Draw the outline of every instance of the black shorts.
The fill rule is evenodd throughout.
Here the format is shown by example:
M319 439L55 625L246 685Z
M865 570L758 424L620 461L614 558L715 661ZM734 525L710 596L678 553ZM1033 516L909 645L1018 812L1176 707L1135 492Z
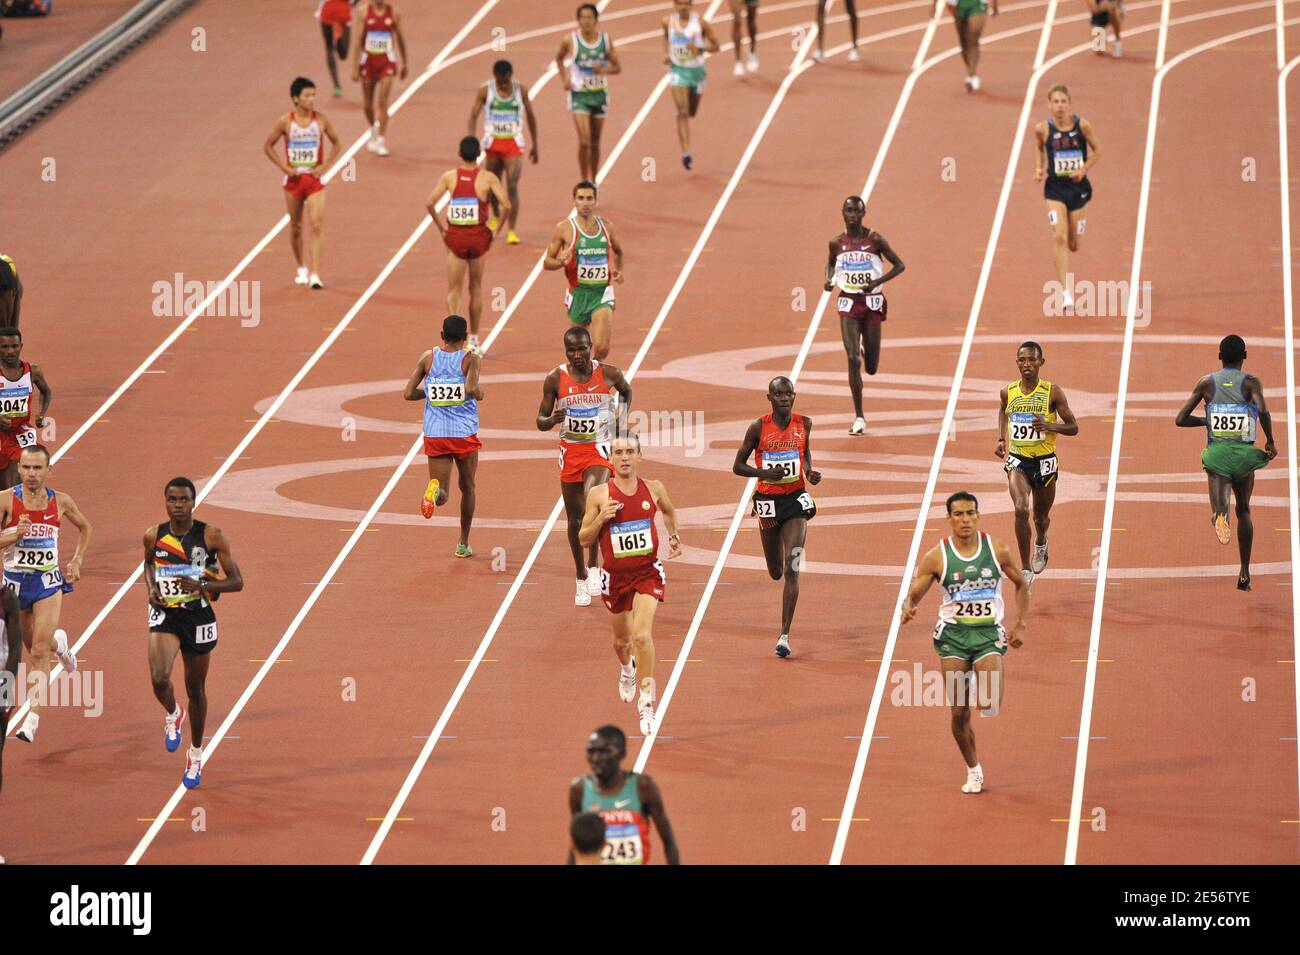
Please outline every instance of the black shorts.
M212 606L195 609L161 609L149 604L149 631L174 634L179 638L182 651L188 654L207 655L217 646L217 623Z
M1075 182L1067 177L1055 176L1049 176L1045 183L1045 200L1063 202L1069 212L1081 210L1092 199L1092 187L1090 181L1085 177L1081 182Z
M806 489L802 491L782 494L755 493L751 500L752 513L758 517L761 530L781 526L786 522L794 518L812 519L816 514L816 506L811 494Z
M1038 457L1026 457L1009 452L1004 469L1009 473L1017 470L1025 477L1032 488L1045 488L1054 483L1058 475L1058 462L1055 453Z

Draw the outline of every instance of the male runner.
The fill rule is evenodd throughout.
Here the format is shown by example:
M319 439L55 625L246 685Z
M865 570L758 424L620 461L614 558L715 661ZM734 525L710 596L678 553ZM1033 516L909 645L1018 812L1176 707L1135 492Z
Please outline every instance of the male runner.
M18 327L20 322L23 287L13 258L0 252L0 327Z
M0 478L5 489L19 484L18 461L22 448L34 446L38 441L37 431L32 427L31 399L33 388L40 393L40 405L35 418L35 428L43 428L52 393L38 365L20 360L23 346L21 333L17 327L0 328L0 467L4 468Z
M460 165L442 175L425 204L448 249L447 262L448 287L447 300L448 314L460 315L461 289L468 275L470 332L469 347L476 354L480 353L479 332L482 309L482 280L486 256L495 234L487 227L488 197L495 198L501 210L496 235L509 218L511 204L496 175L477 166L481 145L474 136L461 138L459 145ZM437 216L436 205L448 193L450 197L446 212L446 224Z
M828 0L818 0L817 21L817 49L812 55L812 59L818 63L827 63L824 45L825 33L825 12ZM848 55L848 61L858 63L861 59L861 55L858 49L858 16L856 10L855 0L846 0L846 6L848 13L852 47Z
M968 702L967 681L975 683L981 716L995 716L999 711L1004 687L1002 661L1008 643L1018 649L1023 643L1030 591L1015 555L1005 544L978 530L979 514L976 497L962 490L947 498L947 512L953 534L928 551L920 561L902 609L902 624L910 621L934 581L938 581L942 590L938 624L934 631L934 645L940 657L952 712L951 729L968 769L963 793L981 793L985 778L977 755ZM1016 616L1009 633L1004 626L1003 579L1015 588Z
M1230 490L1236 501L1240 566L1237 588L1243 591L1251 590L1250 563L1253 535L1250 501L1254 486L1254 471L1263 467L1277 455L1263 384L1258 377L1245 373L1242 369L1247 353L1244 340L1235 334L1221 340L1219 351L1222 368L1201 378L1176 417L1178 427L1206 427L1207 445L1200 458L1207 475L1213 522L1219 542L1227 546L1231 537L1228 515ZM1266 441L1262 450L1255 446L1256 424L1263 429ZM1190 414L1203 400L1206 405L1206 417Z
M791 654L789 635L798 598L808 521L816 515L816 505L804 484L818 485L821 474L813 469L810 445L812 419L793 413L795 394L792 382L782 375L769 381L767 394L772 410L750 425L734 459L733 474L758 479L751 510L759 520L760 536L770 579L781 580L784 576L781 633L774 652L781 658ZM755 466L745 462L752 453L755 459Z
M654 514L661 513L669 533L670 559L681 554L675 511L661 482L644 480L637 475L641 460L640 440L634 432L618 432L610 445L614 479L590 489L578 540L584 547L599 542L602 560L601 577L603 601L613 616L614 650L621 666L619 693L623 702L631 702L639 686L638 708L641 732L648 736L653 729L656 686L653 676L656 654L651 633L657 604L663 601L667 578L658 556L659 541Z
M338 73L337 60L346 60L351 35L350 24L353 14L353 0L320 0L315 16L319 22L327 56L327 64L333 84L335 97L341 97L343 92Z
M577 10L578 30L565 36L554 59L558 74L564 78L568 109L572 113L578 137L578 157L581 179L595 181L600 167L601 135L608 112L609 100L607 77L621 72L621 67L611 38L605 33L596 31L599 11L595 4L583 3Z
M404 80L408 74L408 55L402 31L400 13L386 0L369 0L369 3L357 3L354 23L356 40L354 45L352 78L354 82L361 81L365 115L371 126L371 134L366 148L382 157L391 155L386 143L389 114L389 103L394 76L399 75L398 59L400 59L400 78ZM394 59L394 40L400 57Z
M860 196L850 196L841 204L845 231L830 240L824 288L829 292L837 292L837 307L848 364L849 383L856 416L848 434L865 435L866 423L863 415L861 359L869 375L875 375L879 364L882 324L886 320L887 304L884 294L878 288L904 271L905 264L881 235L862 225L866 205ZM882 275L881 256L891 263L891 269Z
M1075 436L1080 429L1061 387L1039 378L1045 360L1040 344L1029 340L1019 347L1016 358L1020 378L1001 389L998 419L998 441L994 454L1005 462L1009 490L1015 510L1015 529L1022 572L1028 584L1032 585L1034 575L1042 573L1049 560L1047 536L1059 472L1055 446L1057 435ZM1031 526L1031 504L1035 537L1032 561L1030 555Z
M202 749L207 708L206 683L212 652L217 645L218 629L212 603L223 593L239 592L245 585L225 535L217 526L194 520L195 486L187 477L175 477L164 488L168 522L149 527L144 534L144 568L148 594L148 658L154 694L166 712L164 741L167 752L175 752L181 744L181 729L188 711L192 741L182 779L184 787L192 789L200 786ZM170 678L178 650L182 656L189 710L179 707ZM218 563L224 576L217 575Z
M603 854L605 847L605 832L606 828L604 819L599 814L583 812L573 816L570 825L570 853L574 865L603 865Z
M58 628L62 597L80 577L81 565L92 535L92 527L70 496L45 485L51 469L48 449L38 443L22 450L18 465L22 483L0 497L0 528L20 527L25 515L31 522L5 558L4 585L17 596L23 637L30 655L29 682L35 681L35 691L29 696L30 712L16 735L26 742L33 742L49 681L51 649L68 672L76 671L77 661L68 645L66 632ZM75 552L62 572L59 566L59 533L64 519L78 529L79 537Z
M469 134L474 135L480 113L486 108L483 144L485 152L485 168L500 179L504 172L510 204L507 237L508 244L517 244L521 241L515 230L520 209L518 183L523 171L523 149L525 145L523 126L526 119L532 144L528 149L529 161L535 165L538 161L537 133L535 115L526 89L513 78L513 67L509 61L501 60L494 64L494 79L479 88L469 120ZM494 212L487 225L490 231L496 231L501 217L494 200Z
M959 40L963 60L967 70L965 85L967 92L978 92L982 87L977 73L980 56L980 41L989 10L989 4L984 0L946 0L946 4L952 17ZM997 0L992 0L992 16L998 16L999 12Z
M444 319L441 335L444 344L423 354L406 385L404 397L408 400L425 402L423 423L424 445L430 479L420 506L422 517L432 518L435 507L446 504L453 460L456 465L461 496L460 538L454 553L457 558L470 558L473 553L468 540L476 503L475 482L480 442L477 402L483 400L484 394L479 384L480 357L465 348L467 323L462 316L452 315Z
M596 215L597 191L594 182L582 181L573 188L574 209L567 219L556 224L542 266L547 270L564 269L568 283L564 304L570 322L578 326L589 326L596 360L605 360L610 350L615 296L613 284L623 284L623 249L609 221ZM613 256L612 269L610 262L611 251Z
M679 851L657 785L646 775L623 770L620 765L626 754L626 735L615 725L605 725L594 731L587 741L587 760L592 772L571 781L569 793L570 814L598 813L605 822L603 862L608 865L642 865L650 862L651 828L658 827L668 865L680 865Z
M697 114L706 83L706 70L703 53L717 53L720 47L709 23L701 18L693 9L693 0L673 0L674 12L663 20L663 28L665 51L664 62L670 69L670 86L676 110L676 125L684 169L690 171L693 162L690 145L689 122Z
M286 175L283 184L287 212L290 219L290 240L297 266L295 284L323 288L319 270L323 239L323 224L325 204L325 187L319 178L337 159L341 145L338 135L329 119L314 109L316 88L312 80L299 76L291 83L291 97L295 108L277 121L264 144L264 152L274 165ZM308 259L309 265L304 264L302 221L305 213L311 231ZM331 155L324 160L323 137L328 137L331 143ZM276 144L282 137L285 141L283 160L277 153Z
M589 606L592 598L603 591L595 540L584 550L579 539L586 499L592 488L610 480L609 445L615 425L621 430L631 398L632 389L619 368L592 359L591 335L583 328L571 328L563 334L567 362L550 371L544 382L543 395L536 421L538 429L545 432L561 425L559 461L561 488L567 519L567 534L576 569L575 606Z
M1124 0L1085 0L1090 13L1091 31L1094 50L1098 56L1106 54L1106 27L1110 26L1114 35L1114 40L1110 50L1110 56L1117 58L1122 57L1122 39L1121 32L1125 14Z
M735 60L733 74L738 77L744 76L746 71L755 72L758 68L759 63L756 50L757 44L757 14L760 0L729 0L733 19L732 24L732 37ZM749 54L743 54L742 17L742 8L744 12L749 40Z

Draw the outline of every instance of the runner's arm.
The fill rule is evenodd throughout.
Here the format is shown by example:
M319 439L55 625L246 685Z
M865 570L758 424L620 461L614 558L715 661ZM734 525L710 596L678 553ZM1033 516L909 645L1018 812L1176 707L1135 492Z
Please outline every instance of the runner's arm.
M233 557L229 543L221 529L209 524L205 530L205 546L211 553L215 553L219 564L224 574L222 578L203 580L201 589L208 594L236 593L245 588L241 572Z
M156 526L150 526L146 531L143 538L144 552L143 566L149 604L161 608L165 607L157 588L155 570L153 562L157 530Z
M394 27L400 55L400 78L405 79L408 74L408 57L404 34L402 30L400 13L394 7L393 12Z
M1069 406L1063 390L1057 385L1053 383L1049 397L1049 404L1057 412L1058 422L1054 424L1043 422L1037 425L1038 429L1048 431L1065 436L1073 436L1078 434L1079 430L1078 422Z
M670 37L669 18L664 18L662 22L663 34L664 58L663 62L666 64L671 64L670 45Z
M1016 619L1008 629L1008 640L1014 648L1020 646L1023 639L1023 631L1028 615L1030 595L1029 586L1023 575L1018 553L1002 542L990 538L993 543L995 557L1004 576L1015 589L1015 595L1017 611Z
M603 220L605 228L614 257L614 267L610 274L611 279L621 283L624 279L623 267L624 257L623 248L609 220Z
M891 269L881 276L879 280L871 282L866 291L870 291L901 274L905 269L905 264L881 234L875 233L880 245L881 253L891 265Z
M720 45L715 35L709 22L701 18L700 22L701 26L702 39L706 42L706 46L703 48L705 52L716 53L720 52Z
M536 421L539 431L549 431L563 421L564 415L562 408L557 411L555 406L558 400L558 371L551 371L544 381L543 396Z
M613 39L606 35L606 53L608 61L608 65L601 68L599 72L604 75L615 75L621 73L621 63L616 55Z
M664 846L667 865L680 865L680 856L678 847L664 807L660 791L652 779L642 774L638 780L638 796L649 817L659 832Z
M560 257L567 243L567 238L564 233L563 227L566 223L557 223L546 252L543 264L544 270L555 270L564 268L568 260L568 256Z
M805 432L805 444L803 456L805 474L809 483L815 486L820 483L821 475L813 467L811 448L811 434L813 426L813 420L804 416Z
M1047 125L1044 121L1036 124L1034 130L1038 145L1035 155L1035 172L1034 177L1035 181L1043 181L1046 173L1047 143Z
M529 160L534 164L538 162L538 139L536 119L529 95L527 90L521 85L520 89L526 120L528 126L531 144L529 151Z
M739 476L761 479L775 479L781 476L780 469L773 467L760 469L748 463L748 459L753 455L761 436L761 424L759 420L755 420L748 428L741 445L738 449L733 464L733 473Z
M582 812L581 802L583 784L581 776L571 781L568 797L568 804L570 812L570 819L575 816ZM576 864L571 845L567 854L566 865L572 865Z
M1265 435L1266 440L1265 449L1271 459L1276 453L1270 413L1266 404L1262 382L1255 376L1247 375L1243 388L1243 396L1254 401L1258 411L1258 422Z
M1202 401L1208 401L1209 396L1205 395L1208 376L1202 378L1196 385L1192 394L1177 414L1175 421L1176 427L1205 427L1207 423L1206 418L1190 414Z
M485 105L488 91L488 84L485 84L479 88L474 100L468 122L468 136L477 136L476 130L481 112Z
M354 39L351 54L353 66L352 71L352 78L354 82L360 80L361 62L361 54L366 32L365 19L366 9L354 4L353 35Z
M942 569L941 545L937 545L926 553L918 564L910 587L901 609L902 618L901 622L905 624L915 617L919 603L924 597L935 580L939 579Z
M39 366L34 363L30 363L30 370L33 383L41 395L40 407L36 417L35 423L37 427L42 427L52 396L52 392Z
M443 173L425 204L430 216L441 233L445 235L446 227L437 214L436 207L438 203L450 190L450 179L451 173Z
M289 176L295 175L293 171L279 155L275 148L277 142L286 134L285 125L286 121L285 117L281 117L276 123L264 144L264 153L280 171Z
M1081 131L1089 147L1089 154L1080 173L1080 180L1087 174L1088 170L1095 165L1100 155L1100 149L1091 122L1080 117L1079 123Z
M998 440L995 452L995 457L1004 458L1007 445L1007 429L1009 421L1007 413L1008 390L1005 386L999 393L1000 402L998 416Z
M610 503L607 485L597 484L587 493L582 523L578 533L580 545L586 547L596 542L604 525L611 515L604 514L605 504Z
M571 91L575 88L571 85L569 74L565 67L565 60L570 55L571 49L571 35L566 35L562 41L558 50L554 61L558 73L563 79L563 88L567 91Z
M839 249L838 237L831 239L829 245L829 254L825 272L825 277L824 290L828 292L834 291L835 287L834 283L835 277L836 260L838 255Z
M10 547L29 532L31 521L29 516L23 515L14 527L0 531L0 549Z
M655 481L647 481L648 486L655 500L656 507L663 516L664 524L669 533L670 549L670 557L676 557L680 552L680 540L675 509L669 499L662 481Z
M427 376L432 358L432 349L424 353L420 358L404 389L403 396L405 400L418 401L425 397L420 387Z
M79 509L71 496L63 492L55 492L61 518L66 517L69 522L79 530L78 543L73 556L69 562L65 574L68 581L74 583L80 578L80 567L92 537L93 529L87 518Z
M329 155L324 162L313 170L313 174L317 174L316 170L325 171L333 167L339 156L342 149L341 141L333 124L324 114L318 113L318 117L322 124L324 134L329 139L331 146Z

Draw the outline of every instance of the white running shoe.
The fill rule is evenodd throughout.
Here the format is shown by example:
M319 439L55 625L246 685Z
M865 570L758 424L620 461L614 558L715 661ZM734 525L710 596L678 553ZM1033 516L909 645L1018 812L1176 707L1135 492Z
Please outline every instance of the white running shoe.
M319 290L324 288L323 282L319 275L315 273L311 273L310 278L310 287L314 290Z
M304 266L299 266L296 272L295 279L295 284L305 286L309 284L309 272L308 268Z
M1122 55L1122 41L1117 40L1111 45L1110 55L1115 58L1120 58Z
M746 56L745 63L745 67L748 72L752 73L757 71L759 66L759 60L755 52L751 52Z
M851 435L860 436L866 434L866 423L864 417L858 416L855 420L848 432Z
M640 696L638 701L639 723L642 735L648 737L654 729L655 720L654 699L643 692Z
M483 352L477 335L472 334L468 336L468 349L473 355L481 357Z
M1045 540L1042 544L1035 544L1033 555L1030 564L1031 571L1035 574L1040 574L1044 571L1049 559L1048 544Z
M788 657L792 652L789 639L788 634L781 634L775 648L776 655L782 658Z
M637 687L636 670L636 662L634 656L630 660L630 672L620 667L619 688L619 696L623 702L632 702L635 696Z
M972 75L969 79L969 87L971 91L980 91L981 87L980 78L976 75Z
M182 781L185 788L190 789L197 788L201 781L201 750L191 746L187 754L186 768L183 773Z
M367 149L371 152L377 152L380 141L380 136L378 122L371 126L370 136L367 142Z
M961 790L964 793L977 794L981 792L984 781L982 771L968 770L966 782L962 785Z
M855 45L850 51L847 57L849 62L860 62L862 59L861 53Z
M591 605L591 597L587 589L586 580L576 580L575 601L575 606L583 607Z
M814 62L822 64L827 63L827 55L821 50L815 50L811 56Z
M743 77L745 74L745 69L744 65L741 61L737 60L733 68L733 75L737 77Z
M1068 290L1064 290L1062 294L1062 310L1073 310L1074 306L1074 299L1072 291Z
M600 568L596 567L589 567L587 570L586 589L588 594L593 597L601 595L602 591L601 575Z
M1032 588L1035 577L1035 573L1029 569L1022 569L1022 576L1030 592L1032 593Z
M36 713L29 713L24 722L15 735L19 739L29 743L33 742L39 725L39 717Z
M70 648L66 631L62 629L57 629L54 634L54 649L56 656L67 672L76 672L78 664L75 654Z
M381 157L386 157L391 155L391 151L387 148L385 137L379 137L377 146L375 150L376 154Z

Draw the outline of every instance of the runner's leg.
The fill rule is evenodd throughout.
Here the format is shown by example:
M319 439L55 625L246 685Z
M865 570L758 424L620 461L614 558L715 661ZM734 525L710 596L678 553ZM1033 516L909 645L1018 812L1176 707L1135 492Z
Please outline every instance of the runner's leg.
M782 634L789 634L799 595L800 576L803 566L807 524L806 518L796 517L785 522L781 528L781 541L784 558L784 581L782 605Z
M860 323L862 327L863 351L865 369L868 375L874 375L878 372L882 332L882 322L867 321Z
M1076 252L1080 250L1086 223L1086 206L1081 209L1070 211L1068 218L1068 246L1070 252Z
M325 206L325 190L320 190L309 197L305 202L306 215L310 231L309 258L309 269L311 273L318 274L320 269L320 263L323 244L323 225Z
M484 163L484 168L502 180L509 192L513 187L506 172L506 165L499 153L489 151L485 154ZM492 216L496 217L500 215L499 203L494 193L489 193L489 200Z
M162 632L150 632L148 640L148 662L154 695L169 715L176 711L176 700L172 683L172 673L175 657L180 648L180 638L174 634Z
M592 130L592 118L590 114L585 112L573 112L572 114L578 137L578 155L580 170L580 180L594 181L594 172L589 172L589 166L592 148L591 144Z
M605 117L590 116L589 160L589 174L586 178L594 182L599 172L602 146L602 136Z
M289 237L296 264L300 267L304 266L303 256L302 223L305 206L305 201L286 192L284 193L286 208L290 221Z
M770 527L760 527L760 538L769 575L772 580L781 580L784 572L783 553L780 527L775 525Z
M1046 200L1049 224L1051 229L1052 257L1058 280L1062 288L1067 292L1073 292L1066 285L1066 276L1068 260L1069 232L1070 216L1064 203L1058 200Z
M1229 478L1211 471L1207 471L1210 501L1213 515L1228 514L1230 507L1230 493L1232 485Z
M970 17L967 23L966 34L966 41L969 69L971 77L977 75L980 56L980 39L986 20L986 14L980 13Z
M846 6L849 16L849 22L851 39L853 47L856 48L858 44L859 30L858 16L856 8L855 0L846 0Z
M1044 487L1032 487L1033 513L1033 521L1036 532L1035 543L1039 545L1046 543L1051 520L1050 514L1055 498L1058 483L1054 480Z
M508 197L511 204L511 209L508 219L508 229L514 231L517 226L520 208L519 190L518 185L525 165L524 157L521 155L510 158L505 164L508 176L507 185Z
M207 709L206 682L212 653L194 654L181 651L188 702L188 716L193 747L202 749Z
M447 255L448 275L447 309L449 315L459 315L463 314L460 309L463 283L468 270L467 260L461 258L449 250ZM475 329L471 328L472 332L476 333Z
M1250 562L1253 540L1253 523L1250 507L1250 503L1256 475L1252 472L1231 485L1236 501L1237 535L1241 565L1239 575L1241 579L1249 579Z
M594 485L607 483L612 475L608 468L601 466L587 467L583 475L582 493L582 500L578 509L578 525L580 528L586 497ZM587 567L600 567L598 542L593 542L588 549L588 556ZM575 529L574 537L576 541L577 533Z
M588 327L591 334L593 357L599 361L604 361L609 353L612 336L612 324L613 310L607 307L601 307L592 312Z
M743 56L742 45L742 34L741 21L742 9L744 5L743 0L729 0L732 17L732 33L733 50L736 62L741 63Z
M968 768L974 768L978 763L974 733L971 725L968 701L968 674L972 669L969 661L953 658L941 658L941 665L944 675L945 690L951 709L951 730Z
M681 86L672 86L670 89L676 111L676 129L681 149L684 155L690 152L689 135L690 87Z
M31 712L38 716L49 688L49 678L53 654L53 635L58 626L63 593L57 590L52 596L36 602L29 610L30 617L23 617L24 638L31 632L29 682L33 676L40 675L39 692L32 699Z
M631 610L622 613L612 614L613 634L613 645L616 656L622 666L628 666L632 657Z
M476 504L476 476L478 457L477 450L464 457L456 459L456 463L461 500L460 515L460 543L467 545Z
M653 621L659 601L651 595L636 593L633 598L633 603L631 613L631 628L632 651L636 658L639 689L651 697L657 697L653 674L656 661L656 654L652 636Z
M1008 486L1015 513L1015 531L1022 568L1028 568L1030 564L1030 548L1032 531L1031 524L1031 506L1032 490L1028 480L1017 468L1008 473Z
M339 89L341 85L339 80L333 34L333 26L325 23L320 23L326 51L328 69L334 88Z
M843 343L846 355L848 370L848 381L856 417L863 417L863 398L862 363L861 342L862 334L859 321L849 316L841 315L840 318Z
M567 521L567 535L571 551L575 564L576 578L580 581L585 581L587 576L584 550L579 541L578 535L585 506L585 485L579 483L562 482L561 486Z
M468 261L469 297L469 315L470 333L477 337L480 330L482 307L482 282L485 266L485 255Z
M389 106L391 91L394 79L391 75L380 79L378 85L376 111L381 137L386 136L389 118Z
M370 127L374 127L376 121L376 117L374 105L376 81L368 76L363 72L362 81L363 105L367 123Z
M438 507L444 506L449 498L449 487L452 464L452 455L439 455L427 457L428 467L428 473L430 480L439 480L439 489L436 501Z

